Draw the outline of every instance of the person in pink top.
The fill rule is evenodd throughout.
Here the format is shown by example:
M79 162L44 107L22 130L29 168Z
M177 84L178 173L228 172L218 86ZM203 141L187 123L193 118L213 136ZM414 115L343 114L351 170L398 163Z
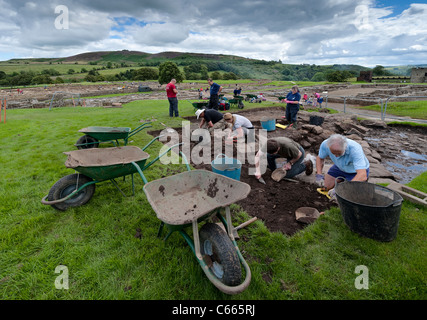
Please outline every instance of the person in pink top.
M174 117L179 117L178 104L177 94L178 92L175 85L177 80L173 79L172 79L168 85L166 87L166 91L169 103L169 113L170 117L176 116Z

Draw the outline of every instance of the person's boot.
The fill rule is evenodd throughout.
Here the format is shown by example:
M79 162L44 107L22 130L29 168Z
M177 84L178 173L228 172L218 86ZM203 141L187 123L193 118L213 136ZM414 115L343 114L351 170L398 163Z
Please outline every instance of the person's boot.
M297 129L297 122L296 121L292 123L292 127L295 129Z

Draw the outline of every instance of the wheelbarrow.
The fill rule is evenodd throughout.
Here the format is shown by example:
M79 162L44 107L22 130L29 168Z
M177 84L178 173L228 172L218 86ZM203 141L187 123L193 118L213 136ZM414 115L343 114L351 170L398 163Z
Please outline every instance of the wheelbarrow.
M254 98L257 98L257 95L251 94L246 94L246 96L245 101L249 101Z
M203 102L192 102L188 101L193 105L195 111L199 109L203 109L206 108L209 103L210 102L205 101Z
M151 122L147 122L139 126L133 130L128 127L111 127L93 126L81 129L77 132L85 133L85 135L79 138L76 143L75 146L79 149L97 148L100 142L112 142L116 146L120 146L119 139L123 139L125 147L127 145L129 138L143 130L143 129L151 127Z
M240 109L243 109L244 107L244 105L242 101L243 99L243 97L239 97L241 98L234 98L229 100L230 107L235 106L236 106Z
M250 185L207 170L193 170L150 182L144 185L143 189L150 204L161 222L158 233L159 238L165 225L169 231L164 240L168 239L175 230L181 234L190 247L202 269L208 278L218 289L227 294L239 294L249 286L251 278L251 272L238 247L233 234L233 227L231 221L230 204L246 198L250 191ZM217 224L205 221L215 215L223 224L224 229ZM192 226L193 240L184 229ZM241 263L245 271L245 278L242 283L242 272ZM220 212L224 207L226 218ZM199 232L199 223L205 222Z
M133 174L139 173L144 183L148 183L143 172L173 148L182 144L177 144L171 147L149 163L146 163L150 156L144 150L161 136L155 138L147 145L142 149L135 146L128 146L108 148L76 150L68 152L64 152L68 157L65 166L74 169L77 173L68 175L57 181L51 188L47 196L42 199L42 204L49 205L58 210L64 211L71 207L78 207L87 203L92 197L95 191L95 184L108 180L125 196L124 192L119 187L115 179L121 177L125 178L128 174L132 176L132 191L135 195L134 178Z

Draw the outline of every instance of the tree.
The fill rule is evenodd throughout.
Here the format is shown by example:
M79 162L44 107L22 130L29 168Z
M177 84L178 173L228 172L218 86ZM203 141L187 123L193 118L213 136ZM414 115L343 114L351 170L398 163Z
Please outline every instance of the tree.
M32 78L31 83L32 84L37 84L35 85L44 84L52 84L53 82L49 75L45 74L40 74L42 75L38 75Z
M223 76L223 80L237 80L238 78L236 74L232 72L227 72L229 73L224 73Z
M157 69L145 67L143 68L141 68L135 71L133 76L133 80L139 80L143 81L148 80L155 80L159 78L159 73Z
M212 79L217 80L221 80L222 78L222 76L220 72L216 71L214 71L213 73L212 71L211 77Z
M324 73L322 72L317 72L311 79L311 80L316 82L325 81L326 79L326 77Z
M384 66L378 65L375 67L374 67L372 71L373 71L372 75L375 76L388 76L392 74L383 67Z
M337 71L330 72L326 74L326 80L329 82L345 82L348 78L352 77L352 74L350 72L346 71L341 71L335 70Z
M208 73L208 68L206 64L202 64L197 62L198 63L193 63L189 65L184 67L184 70L185 76L187 80L191 79L196 80L201 80L209 78Z
M183 82L184 78L184 77L182 73L174 62L167 61L159 65L159 82L160 84L164 84L169 83L172 79L176 79L177 83Z

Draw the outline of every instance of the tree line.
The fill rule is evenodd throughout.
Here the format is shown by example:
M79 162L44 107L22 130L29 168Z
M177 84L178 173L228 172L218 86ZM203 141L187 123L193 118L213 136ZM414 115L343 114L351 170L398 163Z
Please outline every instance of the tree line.
M241 70L248 70L248 66L255 66L263 68L270 68L275 74L276 80L299 81L311 81L318 82L322 81L335 82L343 82L359 75L360 71L371 69L358 66L346 65L321 66L315 65L286 65L279 62L269 61L247 62L240 60L234 63L234 66L231 62L207 61L197 61L193 60L187 61L184 60L177 63L170 61L159 63L157 67L147 66L135 69L131 69L113 74L104 75L99 72L106 67L89 70L81 68L80 73L87 73L83 80L88 82L117 81L159 81L160 84L167 83L174 77L179 83L186 79L191 80L205 80L210 77L216 80L235 80L243 78L256 78ZM61 83L65 82L60 73L53 68L39 72L27 71L15 72L9 75L0 70L0 86L16 86ZM393 74L387 71L383 66L377 65L373 70L373 76L388 76ZM74 69L70 68L66 74L71 75L78 73ZM67 82L79 82L74 78L69 78ZM110 62L106 68L111 69L113 66ZM246 69L238 69L241 65L245 65Z

